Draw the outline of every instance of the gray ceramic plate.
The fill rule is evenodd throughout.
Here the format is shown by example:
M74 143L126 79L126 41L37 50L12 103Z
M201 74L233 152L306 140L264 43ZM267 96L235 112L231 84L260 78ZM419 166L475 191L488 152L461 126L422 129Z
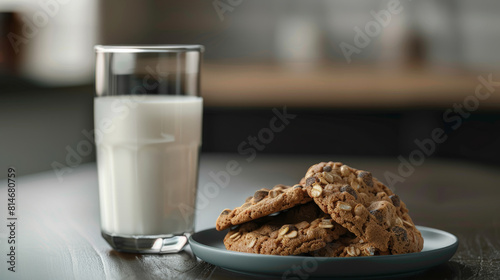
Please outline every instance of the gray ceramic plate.
M399 255L364 257L342 258L295 256L285 256L263 255L230 251L226 250L222 241L227 231L218 232L214 228L195 233L189 239L190 246L195 254L204 261L221 267L230 270L248 274L271 275L279 276L283 278L306 279L303 277L337 277L356 278L377 277L414 274L448 261L454 254L459 246L457 237L447 232L427 227L417 226L424 238L424 247L422 252Z

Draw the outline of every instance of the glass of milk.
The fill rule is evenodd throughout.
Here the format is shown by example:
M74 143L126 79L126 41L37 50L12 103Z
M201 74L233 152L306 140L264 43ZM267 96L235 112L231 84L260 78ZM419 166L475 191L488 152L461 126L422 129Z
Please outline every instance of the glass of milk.
M198 45L121 46L101 46L95 46L96 56L96 95L94 101L95 138L96 142L102 236L115 250L140 253L169 253L181 251L187 241L187 236L193 232L198 172L198 158L201 145L202 113L203 100L200 96L200 65L202 58L203 47Z

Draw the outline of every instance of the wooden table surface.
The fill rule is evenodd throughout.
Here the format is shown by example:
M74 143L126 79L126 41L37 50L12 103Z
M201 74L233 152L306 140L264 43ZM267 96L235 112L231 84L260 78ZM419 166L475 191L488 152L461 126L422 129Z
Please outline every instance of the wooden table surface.
M7 180L0 181L0 218L2 222L0 229L0 251L1 255L0 279L194 279L263 279L227 271L196 258L189 247L179 254L161 255L145 255L121 253L112 250L100 235L96 164L86 164L74 168L59 181L52 171L16 178L17 190L16 211L16 272L8 271L8 259L7 202ZM406 203L416 224L442 229L458 236L460 244L458 251L452 259L447 263L406 279L500 279L500 173L497 167L452 160L443 160L429 158L403 183L395 186L397 192ZM277 183L294 184L312 163L327 160L341 161L354 167L372 171L375 177L382 179L385 171L396 172L398 161L392 158L383 159L322 156L275 156L259 155L251 162L236 154L209 154L201 156L199 193L203 193L204 186L213 180L208 174L223 170L229 161L234 160L240 164L241 173L230 178L229 186L221 189L220 193L197 210L196 230L212 228L220 210L237 206L258 188L272 186Z

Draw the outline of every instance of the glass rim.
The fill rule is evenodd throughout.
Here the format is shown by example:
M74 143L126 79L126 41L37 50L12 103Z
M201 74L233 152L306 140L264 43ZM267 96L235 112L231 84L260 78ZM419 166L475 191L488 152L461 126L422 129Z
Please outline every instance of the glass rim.
M95 45L94 50L98 53L139 53L152 52L156 53L173 52L188 52L192 51L203 52L205 47L202 45L177 45L173 44L171 45Z

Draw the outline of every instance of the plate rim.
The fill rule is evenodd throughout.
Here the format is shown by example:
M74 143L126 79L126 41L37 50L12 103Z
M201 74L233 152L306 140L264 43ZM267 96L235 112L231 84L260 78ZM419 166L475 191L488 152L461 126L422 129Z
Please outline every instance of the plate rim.
M458 249L459 242L458 237L453 234L446 231L434 228L423 226L416 225L418 230L424 229L425 231L437 233L448 236L453 239L453 242L449 245L431 250L412 253L408 253L396 255L392 255L376 256L377 260L384 260L394 258L398 259L415 256L417 254L421 256L423 254L432 254L441 251L445 251L451 248L456 246ZM198 231L193 234L188 238L189 244L194 242L197 246L201 246L210 251L219 253L225 251L229 253L244 257L262 257L262 254L249 253L225 250L204 244L195 240L194 237L199 234L207 232L217 230L214 228L209 228L204 230ZM314 259L325 260L332 260L339 261L346 260L353 261L360 260L373 259L375 256L362 256L354 258L350 257L325 257L315 256ZM285 259L287 258L291 259L306 258L310 258L307 256L295 256L265 255L266 257L273 258ZM425 239L424 242L425 245Z

